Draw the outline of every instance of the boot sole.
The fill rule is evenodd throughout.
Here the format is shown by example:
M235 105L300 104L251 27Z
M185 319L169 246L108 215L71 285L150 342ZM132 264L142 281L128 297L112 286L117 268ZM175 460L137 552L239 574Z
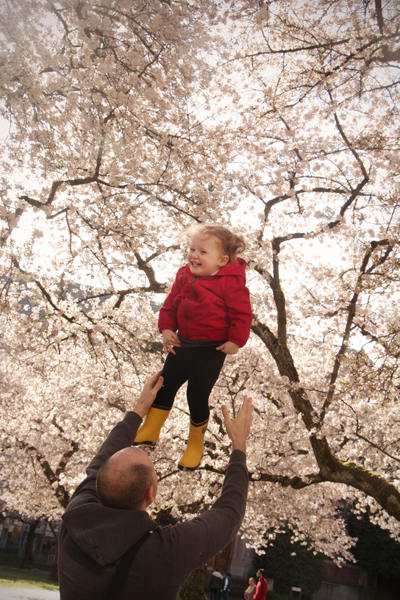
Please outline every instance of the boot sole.
M180 464L178 464L178 468L183 471L193 471L197 470L201 463L203 456L200 459L200 461L197 466L193 467L186 467Z
M200 466L200 462L196 467L186 467L179 464L178 463L178 468L183 471L193 471L198 470L196 469Z
M148 441L144 441L140 442L133 442L132 446L145 446L153 448L156 446L156 442Z

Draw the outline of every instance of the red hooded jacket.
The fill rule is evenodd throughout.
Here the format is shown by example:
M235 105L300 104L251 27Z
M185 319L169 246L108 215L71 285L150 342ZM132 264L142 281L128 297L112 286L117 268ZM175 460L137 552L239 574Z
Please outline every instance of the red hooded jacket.
M253 596L253 600L266 600L267 592L267 582L266 580L263 576L258 582L256 588L256 590Z
M178 333L182 338L194 340L232 341L240 347L244 346L249 337L252 319L252 314L249 297L249 290L245 285L246 279L245 274L246 262L238 257L235 261L220 269L215 275L200 277L194 276L187 265L179 269L171 290L166 299L160 312L158 324L159 330L168 329Z

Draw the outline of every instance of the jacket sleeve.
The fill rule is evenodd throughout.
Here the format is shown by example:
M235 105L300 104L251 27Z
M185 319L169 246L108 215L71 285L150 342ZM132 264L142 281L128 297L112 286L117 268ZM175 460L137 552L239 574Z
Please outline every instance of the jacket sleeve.
M227 281L225 292L225 299L231 324L228 335L228 340L235 343L240 347L244 346L249 338L252 321L252 312L249 295L249 290L239 278L233 277L229 277Z
M160 332L164 329L169 329L175 332L178 328L177 311L174 303L176 296L180 293L181 289L181 281L180 274L184 268L183 266L181 269L179 269L172 287L170 292L169 292L159 313L158 326Z
M125 415L124 419L115 426L101 446L99 450L86 469L87 476L74 492L71 500L90 487L93 487L96 480L97 473L101 465L111 456L120 450L127 447L131 446L136 436L137 431L143 419L136 413L130 411Z
M220 498L215 503L210 510L195 518L169 527L169 549L170 571L174 580L184 581L191 572L208 561L227 545L234 538L240 527L245 513L248 485L248 473L246 465L246 456L241 450L234 450L231 455Z

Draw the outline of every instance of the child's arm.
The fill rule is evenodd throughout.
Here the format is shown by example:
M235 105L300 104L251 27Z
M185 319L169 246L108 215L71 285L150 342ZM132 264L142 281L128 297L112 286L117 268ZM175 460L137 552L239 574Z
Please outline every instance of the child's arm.
M178 323L176 311L175 300L176 296L180 293L182 284L179 276L181 274L185 267L179 269L172 287L165 300L159 314L158 325L159 331L168 330L174 332L178 329Z
M231 324L228 334L228 341L219 348L227 354L235 354L239 350L232 351L235 347L240 348L244 346L249 338L252 321L252 313L248 289L240 279L235 277L227 278L224 296Z

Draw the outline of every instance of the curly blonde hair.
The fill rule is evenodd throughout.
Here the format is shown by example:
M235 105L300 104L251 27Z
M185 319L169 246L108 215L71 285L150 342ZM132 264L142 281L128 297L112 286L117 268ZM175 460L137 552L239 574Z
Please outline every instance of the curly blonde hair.
M187 230L187 235L191 238L198 234L213 235L218 241L224 254L228 255L229 259L228 264L234 261L239 253L245 252L246 244L242 235L236 235L226 228L218 225L203 225L199 226L194 226Z

